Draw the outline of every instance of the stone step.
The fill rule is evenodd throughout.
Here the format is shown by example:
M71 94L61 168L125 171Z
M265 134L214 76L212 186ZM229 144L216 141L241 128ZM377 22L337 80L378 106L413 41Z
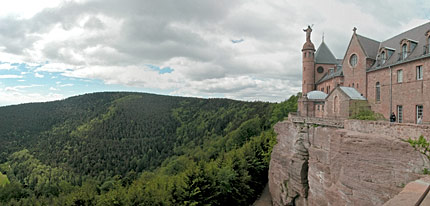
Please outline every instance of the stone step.
M430 184L430 177L425 177L409 183L408 183L400 193L393 198L387 202L382 206L404 206L409 205L413 206L418 201L421 196L425 191ZM429 193L421 204L421 206L430 206L430 195Z

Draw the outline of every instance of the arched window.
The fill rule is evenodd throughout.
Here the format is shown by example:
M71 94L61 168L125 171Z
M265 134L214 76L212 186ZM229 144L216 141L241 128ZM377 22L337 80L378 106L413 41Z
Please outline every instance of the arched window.
M385 64L386 60L386 53L383 51L381 54L381 64Z
M381 83L377 82L376 83L375 89L376 87L375 97L376 101L380 101L380 84Z
M407 44L403 44L402 47L402 59L404 60L407 56Z

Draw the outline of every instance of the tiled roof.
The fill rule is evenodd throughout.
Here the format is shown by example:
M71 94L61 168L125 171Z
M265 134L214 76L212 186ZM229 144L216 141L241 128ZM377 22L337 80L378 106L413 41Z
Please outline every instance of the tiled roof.
M346 87L340 86L339 89L340 89L350 98L354 100L366 100L365 97L362 96L355 88L351 87Z
M311 100L324 100L327 96L327 94L321 91L313 90L315 91L308 92L307 94L307 98Z
M377 55L380 44L380 42L357 34L357 38L363 48L364 51L367 56L368 57L376 60Z
M387 48L394 49L394 52L389 56L387 58L386 62L382 65L379 61L367 70L372 71L387 67L388 66L423 57L429 57L429 54L424 54L423 49L426 44L426 35L425 37L426 32L430 30L430 22L427 23L419 26L400 34L382 42L381 43L379 48L374 51L378 51L380 47L381 48ZM400 44L403 39L409 40L413 42L417 43L414 49L409 53L405 59L398 58L402 50Z
M315 63L324 64L337 64L337 60L330 50L324 42L322 42L315 54Z

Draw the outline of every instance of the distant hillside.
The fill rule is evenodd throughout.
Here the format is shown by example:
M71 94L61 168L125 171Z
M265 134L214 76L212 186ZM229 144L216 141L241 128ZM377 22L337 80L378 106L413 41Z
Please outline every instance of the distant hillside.
M16 204L95 205L191 205L192 202L201 204L205 203L213 205L232 202L236 205L246 205L253 201L255 194L259 193L267 180L268 159L275 139L271 128L274 123L286 116L289 111L296 111L296 95L281 104L257 102L246 102L223 99L203 99L165 96L150 94L117 92L119 93L97 93L78 96L59 101L0 107L0 172L7 175L10 183L0 187L0 203Z

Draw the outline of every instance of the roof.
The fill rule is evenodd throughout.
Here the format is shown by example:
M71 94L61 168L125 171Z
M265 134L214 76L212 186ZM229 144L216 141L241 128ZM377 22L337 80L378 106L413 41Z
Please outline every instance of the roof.
M318 84L327 80L337 77L343 76L343 70L341 65L337 65L336 68L337 69L333 72L332 73L328 72L319 80L315 83Z
M323 41L317 50L315 54L315 63L324 64L337 64L337 60L326 44Z
M395 51L389 56L384 64L375 64L367 71L372 71L387 67L387 66L409 61L414 60L420 58L429 57L429 54L424 54L423 49L426 44L426 35L425 37L426 32L430 30L430 22L424 24L409 30L393 37L384 41L382 41L379 48L390 48ZM400 42L404 39L411 41L417 44L413 50L408 54L406 58L402 60L399 57L401 53L401 47Z
M380 42L357 34L357 38L365 53L367 57L374 59L376 59L379 47L380 47Z
M313 90L315 91L308 92L307 94L307 98L311 100L311 99L318 100L324 100L327 96L327 94L321 91Z
M355 88L351 87L346 87L340 86L339 89L343 91L348 97L354 100L366 100L366 98L361 95Z

